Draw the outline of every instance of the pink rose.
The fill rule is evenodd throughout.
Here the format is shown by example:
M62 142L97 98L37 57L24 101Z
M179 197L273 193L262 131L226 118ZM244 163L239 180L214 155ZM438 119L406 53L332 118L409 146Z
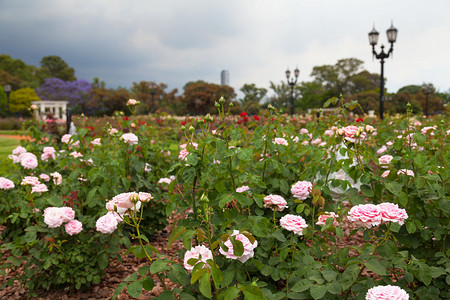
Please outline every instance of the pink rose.
M27 152L19 155L20 162L22 166L26 169L33 169L37 167L38 165L37 157L34 154Z
M390 170L386 170L388 171L384 171L381 175L381 177L386 178L388 178L386 177L390 174Z
M377 154L381 154L387 151L387 147L384 145L383 144L381 148L377 150Z
M80 221L76 220L72 220L65 224L65 229L66 233L72 236L81 232L83 228L82 229L82 224Z
M185 149L181 149L179 152L178 158L181 160L185 160L186 158L189 154L189 152Z
M210 249L209 249L203 245L197 245L199 246L192 247L191 250L186 251L184 258L184 265L185 269L191 272L196 264L200 262L204 262L203 268L208 268L207 260L211 259L212 260L213 259L213 255ZM191 265L187 262L191 259L198 259L198 261L193 265Z
M44 147L43 149L43 153L49 153L54 154L56 151L54 147Z
M319 215L318 220L316 223L316 225L326 225L326 220L329 218L333 218L333 226L337 227L339 224L336 219L336 214L333 212L325 212L325 214Z
M368 300L409 300L409 296L406 292L406 291L397 286L394 286L389 285L385 286L376 286L369 289L366 295L365 299Z
M12 150L12 154L18 156L21 154L22 154L27 152L26 148L22 147L23 146L20 146L16 147L16 148Z
M398 225L403 225L405 220L409 217L408 216L405 209L403 209L399 208L397 204L390 203L386 202L387 203L382 203L377 206L381 209L382 221L385 222L394 222L400 224Z
M131 133L125 133L119 138L121 139L125 142L131 145L134 145L138 143L138 138L135 134Z
M62 136L61 141L62 142L68 144L69 144L70 138L73 136L69 134L66 134Z
M358 127L356 126L351 125L351 126L344 127L342 128L344 135L344 139L348 141L353 143L356 141L356 137L355 135L358 131Z
M158 184L163 183L169 184L170 186L170 183L174 180L171 178L160 178L158 182Z
M74 151L69 154L72 156L73 156L73 158L83 157L83 156L80 152Z
M12 155L8 155L8 158L12 160L14 164L19 163L20 161L20 160L19 156L11 154Z
M287 214L280 219L280 226L289 231L291 231L298 235L302 235L303 233L302 234L303 229L308 227L307 226L306 221L300 216L289 214Z
M62 217L64 221L62 222L67 222L73 220L75 217L75 211L70 207L60 207L59 209Z
M54 172L49 175L52 176L54 184L56 185L60 185L62 182L62 175L58 172Z
M334 136L335 133L334 130L328 129L326 131L325 129L324 135L330 137Z
M301 128L300 130L300 134L307 134L310 132L305 128Z
M245 192L246 191L251 189L247 186L241 186L243 187L236 188L236 192L241 193Z
M422 133L426 135L426 134L433 135L434 135L434 130L436 130L436 128L434 127L423 127L421 130Z
M382 165L387 165L392 161L393 157L394 156L388 155L384 155L382 156L377 160L379 160L379 164Z
M264 207L268 207L276 211L282 211L286 208L288 207L286 201L282 196L270 194L264 198Z
M50 176L46 174L42 173L44 174L40 174L39 177L40 179L46 182L48 182L50 180Z
M136 105L137 103L138 102L134 99L130 99L127 101L127 105L132 106Z
M113 214L106 214L98 219L96 222L96 230L104 234L110 234L114 232L117 228L118 222L116 218Z
M42 153L41 156L41 160L43 161L47 161L51 159L54 160L56 157L54 153Z
M14 182L6 178L2 177L0 177L0 189L5 190L13 189L15 187Z
M282 138L274 138L273 143L276 144L286 146L288 146L288 141L287 143L286 139Z
M149 163L145 163L144 170L145 172L149 172L153 169L151 169L151 165Z
M143 202L149 202L152 198L153 200L153 198L150 193L143 192L139 192L139 200Z
M381 210L377 205L369 204L363 204L352 207L349 212L348 219L350 222L354 222L359 225L361 225L367 228L371 228L372 226L376 226L381 224L382 219Z
M304 200L309 197L310 194L313 186L311 182L305 181L297 181L291 188L291 192L295 198L299 199L300 200Z
M230 239L227 240L224 244L228 249L228 251L224 251L220 246L219 251L219 252L226 257L230 259L236 259L243 263L244 263L250 258L254 256L254 250L257 246L257 244L258 244L256 240L252 244L250 241L244 234L240 234L238 230L233 230L233 232L230 236L234 236L236 241L238 241L242 242L244 250L244 252L242 256L238 257L234 255L234 251L232 243Z
M35 185L40 184L39 178L38 178L34 176L25 176L22 180L21 185L30 185L34 186Z
M91 141L92 146L93 145L97 145L97 146L101 145L101 138L97 138Z
M47 192L48 190L47 186L44 184L37 184L33 186L32 187L31 193L38 193Z
M136 208L138 211L141 205L139 194L135 192L131 192L129 193L123 193L119 194L114 197L106 204L106 208L110 211L116 211L121 215L127 212L129 209L134 210L135 204L136 202Z
M405 175L406 173L406 175L414 177L414 172L411 170L406 169L402 169L398 171L397 174L398 175L403 174L401 175Z
M57 207L49 207L44 210L44 223L48 225L48 227L52 228L56 228L60 226L64 223L64 219L59 208Z
M112 135L116 133L118 133L118 130L116 128L112 128L109 130L109 134Z

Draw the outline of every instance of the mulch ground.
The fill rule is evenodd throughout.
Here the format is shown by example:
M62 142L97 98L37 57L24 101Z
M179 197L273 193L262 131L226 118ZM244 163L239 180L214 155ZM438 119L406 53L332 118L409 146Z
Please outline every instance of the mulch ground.
M1 135L0 133L0 137L15 139L17 140L30 139L30 137L26 136L10 135Z
M132 254L124 255L127 249L123 249L121 254L122 262L116 261L112 261L106 271L106 276L103 277L100 283L91 287L84 291L80 291L70 292L66 290L52 290L48 291L44 290L38 292L38 297L32 299L46 300L93 299L111 299L117 286L129 275L137 271L141 267L150 263L145 259L139 260ZM163 254L173 257L175 253L183 247L182 241L176 241L169 250L166 249L168 240L174 219L171 219L168 226L162 231L154 236L150 243ZM365 242L362 237L363 233L359 231L354 235L349 237L350 232L357 227L345 220L342 225L344 232L344 237L341 244L342 247L353 246L358 246L362 248ZM28 299L28 289L20 286L19 282L15 282L13 286L5 288L0 291L0 299ZM139 299L151 299L163 292L163 287L156 276L153 278L155 285L152 291L143 291ZM128 295L125 288L119 295L117 299L125 300L126 299L135 299ZM378 277L373 272L364 271L362 275L365 276ZM10 278L10 274L6 276L0 276L0 285ZM170 289L175 286L167 279L166 284ZM358 254L352 249L348 255L355 256ZM178 216L177 219L184 216Z

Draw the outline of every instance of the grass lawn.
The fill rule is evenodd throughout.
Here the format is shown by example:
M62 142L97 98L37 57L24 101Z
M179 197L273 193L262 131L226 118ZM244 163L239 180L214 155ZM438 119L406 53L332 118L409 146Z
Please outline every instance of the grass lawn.
M19 130L0 130L0 135L19 135L25 133L25 131Z
M16 139L8 138L4 137L0 137L0 157L3 158L7 158L10 153L11 155L12 150L16 147L20 145L20 141ZM0 133L0 134L4 134L2 133Z

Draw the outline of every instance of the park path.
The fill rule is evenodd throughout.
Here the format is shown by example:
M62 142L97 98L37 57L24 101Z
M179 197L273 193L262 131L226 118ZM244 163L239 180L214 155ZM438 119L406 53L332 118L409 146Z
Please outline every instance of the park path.
M30 137L26 136L12 135L0 135L0 137L9 138L19 140L27 139Z

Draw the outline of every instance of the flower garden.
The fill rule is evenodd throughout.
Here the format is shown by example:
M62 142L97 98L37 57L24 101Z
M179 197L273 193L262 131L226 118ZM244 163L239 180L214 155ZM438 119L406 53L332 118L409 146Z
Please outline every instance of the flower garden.
M80 117L76 133L58 138L41 131L40 125L31 122L26 130L32 139L23 141L10 155L11 172L0 174L1 273L2 287L20 285L27 289L29 297L36 297L43 290L63 290L69 294L100 284L112 262L121 262L122 256L133 255L143 263L117 285L111 299L125 294L141 299L158 285L163 289L154 298L162 299L448 299L450 279L449 220L449 123L445 116L422 119L408 113L397 118L353 120L347 113L358 105L333 97L324 106L335 105L335 113L325 116L288 116L280 114L271 106L260 116L231 116L223 98L216 103L218 114L180 120L155 118L145 122L138 116L112 118L101 128L95 129L90 119ZM166 249L173 249L172 254L163 253L152 245L153 236L169 227ZM130 100L128 104L132 111L136 103Z

